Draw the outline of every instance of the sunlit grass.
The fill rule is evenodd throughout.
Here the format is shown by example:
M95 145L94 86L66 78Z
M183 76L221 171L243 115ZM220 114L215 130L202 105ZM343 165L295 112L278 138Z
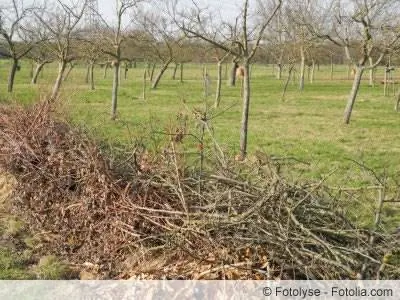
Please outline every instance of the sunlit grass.
M393 97L383 97L382 87L378 79L383 76L383 70L377 70L378 77L376 86L372 88L367 85L366 74L353 113L351 125L342 125L342 115L352 81L347 79L347 66L335 66L334 80L330 80L330 66L320 66L320 70L316 71L314 83L308 83L306 74L306 86L303 92L298 91L297 80L291 80L284 102L280 101L286 72L280 82L274 78L271 65L255 65L252 69L252 92L249 129L249 150L250 156L256 149L278 157L295 157L299 160L310 163L309 166L293 164L288 171L295 177L299 175L316 181L335 168L339 168L332 177L332 182L336 184L350 184L347 173L356 166L347 159L358 160L377 170L387 169L389 174L395 176L400 164L400 141L398 137L400 130L399 115L393 110L394 102ZM64 103L64 109L75 123L91 128L100 136L112 142L125 143L139 139L146 142L146 138L154 132L166 131L176 118L177 113L182 112L190 114L193 108L204 109L213 105L216 76L216 67L212 63L207 66L212 82L209 95L205 100L202 79L203 65L187 64L184 69L184 84L172 79L172 67L167 71L157 90L146 89L146 100L142 99L143 65L139 63L137 68L130 69L126 80L121 72L122 78L119 92L118 121L110 121L112 70L108 70L107 78L103 78L103 69L95 68L96 90L91 91L85 81L85 66L81 65L76 66L64 84L61 98ZM241 115L240 82L234 87L228 87L225 80L223 85L221 106L216 110L209 110L215 114L221 113L212 122L216 138L225 150L232 155L238 152L239 134ZM36 100L50 90L56 71L56 64L46 66L37 86L29 84L30 62L23 61L21 71L17 73L15 92L11 95L6 94L6 81L0 83L0 99L25 103ZM1 78L7 78L7 62L2 61L0 71ZM222 74L226 80L225 68ZM359 184L360 180L355 180L354 184ZM302 173L296 175L298 168Z

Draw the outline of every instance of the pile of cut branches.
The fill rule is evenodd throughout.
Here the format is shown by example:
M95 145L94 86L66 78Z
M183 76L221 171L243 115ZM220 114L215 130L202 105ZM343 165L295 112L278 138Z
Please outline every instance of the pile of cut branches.
M278 176L253 175L255 184L246 181L232 168L219 169L201 176L189 173L178 161L173 140L171 138L169 155L150 158L148 154L126 155L118 170L101 147L85 133L57 120L48 104L39 104L29 108L0 106L0 167L16 177L18 184L12 202L13 212L25 221L40 240L41 245L35 250L41 253L51 253L65 257L71 263L84 265L89 262L108 272L109 277L122 278L145 274L145 278L238 279L310 278L315 279L391 278L398 276L398 269L383 259L399 246L394 237L359 228L345 217L336 203L320 186L309 187L290 184Z

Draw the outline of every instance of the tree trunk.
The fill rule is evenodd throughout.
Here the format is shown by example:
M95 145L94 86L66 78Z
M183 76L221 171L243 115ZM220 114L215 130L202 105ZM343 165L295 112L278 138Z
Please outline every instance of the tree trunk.
M153 63L150 74L149 73L150 77L150 82L154 81L153 80L155 70L156 66L156 63Z
M354 77L352 89L349 96L345 110L344 115L344 122L345 124L349 124L353 108L359 89L359 88L364 70L364 67L360 66L356 66L356 72Z
M41 63L36 63L36 67L31 81L32 84L37 84L38 77L41 72L43 68L46 63L47 62L39 62Z
M157 75L152 85L152 89L156 89L163 75L167 69L169 65L172 61L172 59L168 59L170 60L166 61L160 70L160 71Z
M90 82L90 86L91 90L95 90L94 75L94 64L92 61L90 64L90 74L89 72L90 76L89 74Z
M146 91L147 85L146 87L147 83L147 70L145 67L143 75L143 87L142 96L143 100L146 100Z
M334 68L333 60L333 56L331 56L331 66L330 75L330 79L333 80Z
M248 127L249 112L250 102L250 93L251 89L250 89L249 66L249 62L245 60L243 66L244 70L243 85L243 106L241 126L240 139L240 153L241 159L245 158L247 154Z
M174 70L173 68L172 80L175 80L176 79L176 75L178 67L179 64L175 63Z
M280 63L277 64L278 71L276 75L276 79L279 80L281 80L282 76L283 65Z
M90 63L88 63L87 66L86 70L85 83L88 84L89 84L90 74Z
M60 61L59 64L58 74L54 85L53 88L51 96L51 100L54 101L57 97L64 77L64 73L66 68L66 61Z
M374 77L375 69L373 68L372 67L369 71L369 86L374 87ZM369 61L371 67L373 64L373 60L370 56Z
M284 86L283 93L282 91L281 101L285 101L285 97L286 93L290 80L294 66L295 65L290 65L289 68L288 76Z
M236 71L238 66L237 62L233 61L231 65L231 71L229 83L229 86L235 86L236 84Z
M301 47L301 60L300 71L299 86L299 90L302 91L304 90L305 70L305 56L303 47Z
M9 74L8 81L8 91L10 94L13 90L14 83L15 79L15 75L18 68L18 59L14 58L13 57L12 63Z
M113 79L112 96L112 103L111 120L115 120L117 115L117 105L118 95L119 79L120 71L119 64L120 66L119 62L115 61L114 64L114 75Z
M104 67L104 71L103 78L106 79L107 77L107 72L109 67L109 63L106 63Z
M314 82L315 74L315 62L316 61L312 60L311 70L310 79L310 83L313 83Z
M180 83L183 83L183 63L181 63L180 66Z
M67 80L71 72L75 65L72 63L70 63L69 66L69 68L66 74L65 73L65 77L61 80L65 81Z
M386 96L389 94L387 93L388 87L388 78L389 68L387 67L385 67L384 72L384 87L383 85L384 91L384 96Z
M126 80L127 79L127 75L129 68L128 69L128 65L129 64L125 63L124 68L124 79Z
M399 112L400 100L400 92L398 92L397 97L397 99L395 107L395 111L398 112Z
M217 67L217 86L215 100L215 105L214 103L215 108L218 108L220 103L221 94L222 78L222 62L218 62Z

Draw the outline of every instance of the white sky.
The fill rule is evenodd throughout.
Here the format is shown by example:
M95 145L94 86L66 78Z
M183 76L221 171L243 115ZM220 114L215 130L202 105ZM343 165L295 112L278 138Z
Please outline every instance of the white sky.
M207 6L213 9L220 11L223 16L229 17L236 16L238 12L238 8L243 0L196 0L196 2L200 4L202 8L203 7ZM112 18L114 12L116 7L116 0L98 0L99 5L99 9L102 15L107 18ZM187 3L187 5L192 5L192 0L178 0L183 4Z

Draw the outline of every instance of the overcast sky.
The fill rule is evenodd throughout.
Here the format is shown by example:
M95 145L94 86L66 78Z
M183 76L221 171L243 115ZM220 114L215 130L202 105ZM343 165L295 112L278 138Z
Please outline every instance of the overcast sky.
M231 17L237 15L239 4L243 1L239 0L195 0L203 7L208 6L215 10L221 11L221 13L227 17ZM108 18L112 17L115 11L116 7L116 0L98 0L99 5L99 9L103 16L105 16ZM183 4L192 5L192 0L179 0Z

